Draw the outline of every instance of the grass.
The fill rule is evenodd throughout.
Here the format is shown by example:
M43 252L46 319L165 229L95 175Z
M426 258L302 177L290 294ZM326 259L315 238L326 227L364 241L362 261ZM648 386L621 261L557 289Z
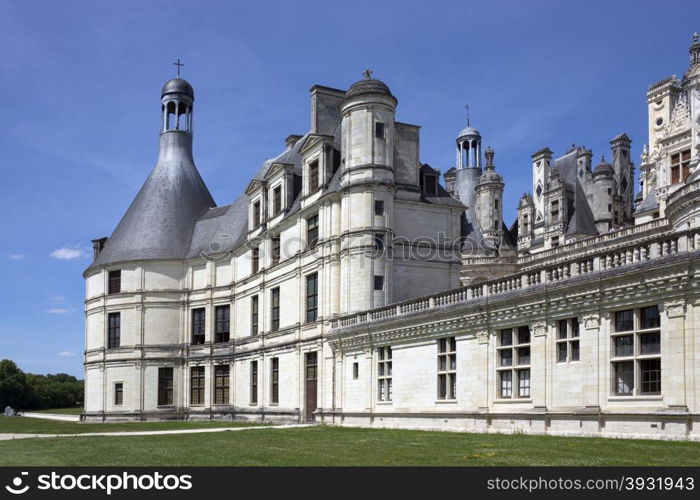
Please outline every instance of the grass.
M70 422L24 417L10 417L0 416L0 434L68 434L102 432L159 430L192 429L230 427L262 425L254 423L223 421L165 421L141 422L93 423ZM0 440L0 451L4 442Z
M0 441L0 466L52 466L57 465L130 466L276 466L295 465L318 466L479 466L560 465L564 466L641 465L700 465L700 443L658 441L518 435L496 435L377 429L364 429L318 426L309 428L285 429L265 429L228 433L125 437L69 437Z
M40 410L27 410L28 412L49 413L53 414L76 415L80 415L83 411L82 407L73 407L71 408L48 409Z

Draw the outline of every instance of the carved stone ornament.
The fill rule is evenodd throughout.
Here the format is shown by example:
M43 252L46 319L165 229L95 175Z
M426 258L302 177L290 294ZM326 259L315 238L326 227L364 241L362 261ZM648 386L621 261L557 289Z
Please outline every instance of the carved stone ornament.
M668 318L681 317L685 315L685 299L677 299L665 303L665 310Z
M487 329L481 329L483 330L478 330L476 333L476 338L479 344L484 344L489 342L489 333Z
M584 328L588 330L592 329L596 329L600 328L600 318L597 314L588 315L583 317Z
M533 324L532 329L534 336L542 336L546 335L547 329L547 327L546 322L542 321Z

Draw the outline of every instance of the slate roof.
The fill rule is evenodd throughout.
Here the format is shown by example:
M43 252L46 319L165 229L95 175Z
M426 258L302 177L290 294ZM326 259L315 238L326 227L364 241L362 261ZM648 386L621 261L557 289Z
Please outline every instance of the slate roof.
M567 199L569 206L573 208L569 213L569 217L566 235L574 235L578 234L589 235L595 235L599 234L595 225L595 219L594 215L579 179L578 172L577 149L573 149L567 153L554 161L553 168L556 169L564 186Z
M639 214L650 211L659 209L659 204L656 195L656 189L652 189L647 196L642 202L637 205L635 212L635 214Z

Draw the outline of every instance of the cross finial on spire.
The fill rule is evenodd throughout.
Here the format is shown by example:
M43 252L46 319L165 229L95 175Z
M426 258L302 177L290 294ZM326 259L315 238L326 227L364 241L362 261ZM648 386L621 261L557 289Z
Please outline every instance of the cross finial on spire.
M373 74L373 71L369 69L366 69L363 73L364 78L367 79L371 79Z
M470 126L470 119L469 104L465 104L464 107L466 111L467 115L467 126Z
M185 65L179 61L181 60L178 57L177 62L173 63L177 68L177 78L180 78L180 68Z

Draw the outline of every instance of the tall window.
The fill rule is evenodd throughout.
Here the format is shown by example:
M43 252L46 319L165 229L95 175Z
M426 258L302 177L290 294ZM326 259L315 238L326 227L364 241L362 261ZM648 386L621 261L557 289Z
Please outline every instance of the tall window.
M279 404L279 358L271 358L271 404Z
M456 342L455 337L438 339L438 366L437 370L438 374L438 400L452 400L456 399L456 371L457 367L456 358Z
M205 340L205 308L198 308L192 310L192 344L195 345L200 344L204 344Z
M261 220L261 206L260 201L256 201L253 205L253 227L256 227L260 225L262 221Z
M376 216L380 216L384 215L384 201L382 200L375 200L374 203L374 213Z
M392 401L392 350L390 346L378 348L378 369L377 373L378 379L378 401Z
M230 305L222 305L220 306L216 306L215 311L215 342L220 343L225 342L229 342L230 336Z
M559 200L555 200L551 202L551 222L554 223L559 221Z
M252 270L252 274L255 274L259 272L260 257L259 256L259 247L254 247L256 248L252 248L251 253Z
M380 233L375 233L377 234L374 234L373 238L375 249L379 252L383 251L385 246L384 234Z
M306 322L314 322L317 320L318 310L318 273L314 273L306 277Z
M258 401L258 361L250 361L250 405L257 405Z
M114 405L117 406L123 405L123 382L119 382L114 384Z
M691 158L690 150L687 150L671 155L671 184L676 184L681 182L685 182L690 173L690 156Z
M562 363L576 361L580 360L579 327L578 317L569 319L560 320L558 325L556 345L557 359L557 363Z
M282 209L282 190L281 186L278 186L273 189L273 214L276 215L280 213Z
M120 293L121 289L121 270L112 270L114 271L109 271L108 276L108 293L111 294Z
M214 367L214 404L229 404L229 385L230 365L219 365Z
M437 195L437 179L435 175L425 174L424 177L424 192L429 195Z
M316 215L307 219L307 247L310 249L315 248L318 242L319 236L319 220L318 215Z
M173 367L160 367L158 373L158 405L173 405Z
M313 160L309 165L309 193L312 193L318 189L319 185L319 164L318 160Z
M108 348L116 348L120 347L120 315L119 311L114 313L108 313Z
M281 237L282 236L278 235L271 238L271 253L272 253L271 257L272 265L274 266L280 262L281 248Z
M197 366L191 368L190 385L190 405L204 405L205 383L205 366Z
M375 275L374 278L374 290L376 291L380 291L384 289L384 276L379 275Z
M638 309L623 310L615 312L614 325L614 332L612 336L612 389L614 394L622 396L645 395L656 395L661 394L661 356L660 333L660 316L658 306L651 306Z
M381 122L376 122L375 125L375 137L380 139L384 139L385 137L385 124Z
M256 336L259 332L259 299L258 295L256 295L251 297L251 335Z
M499 386L499 398L530 398L530 331L528 325L511 329L502 329L499 333L497 352L497 378Z
M278 331L280 324L280 288L276 287L271 290L271 331Z

